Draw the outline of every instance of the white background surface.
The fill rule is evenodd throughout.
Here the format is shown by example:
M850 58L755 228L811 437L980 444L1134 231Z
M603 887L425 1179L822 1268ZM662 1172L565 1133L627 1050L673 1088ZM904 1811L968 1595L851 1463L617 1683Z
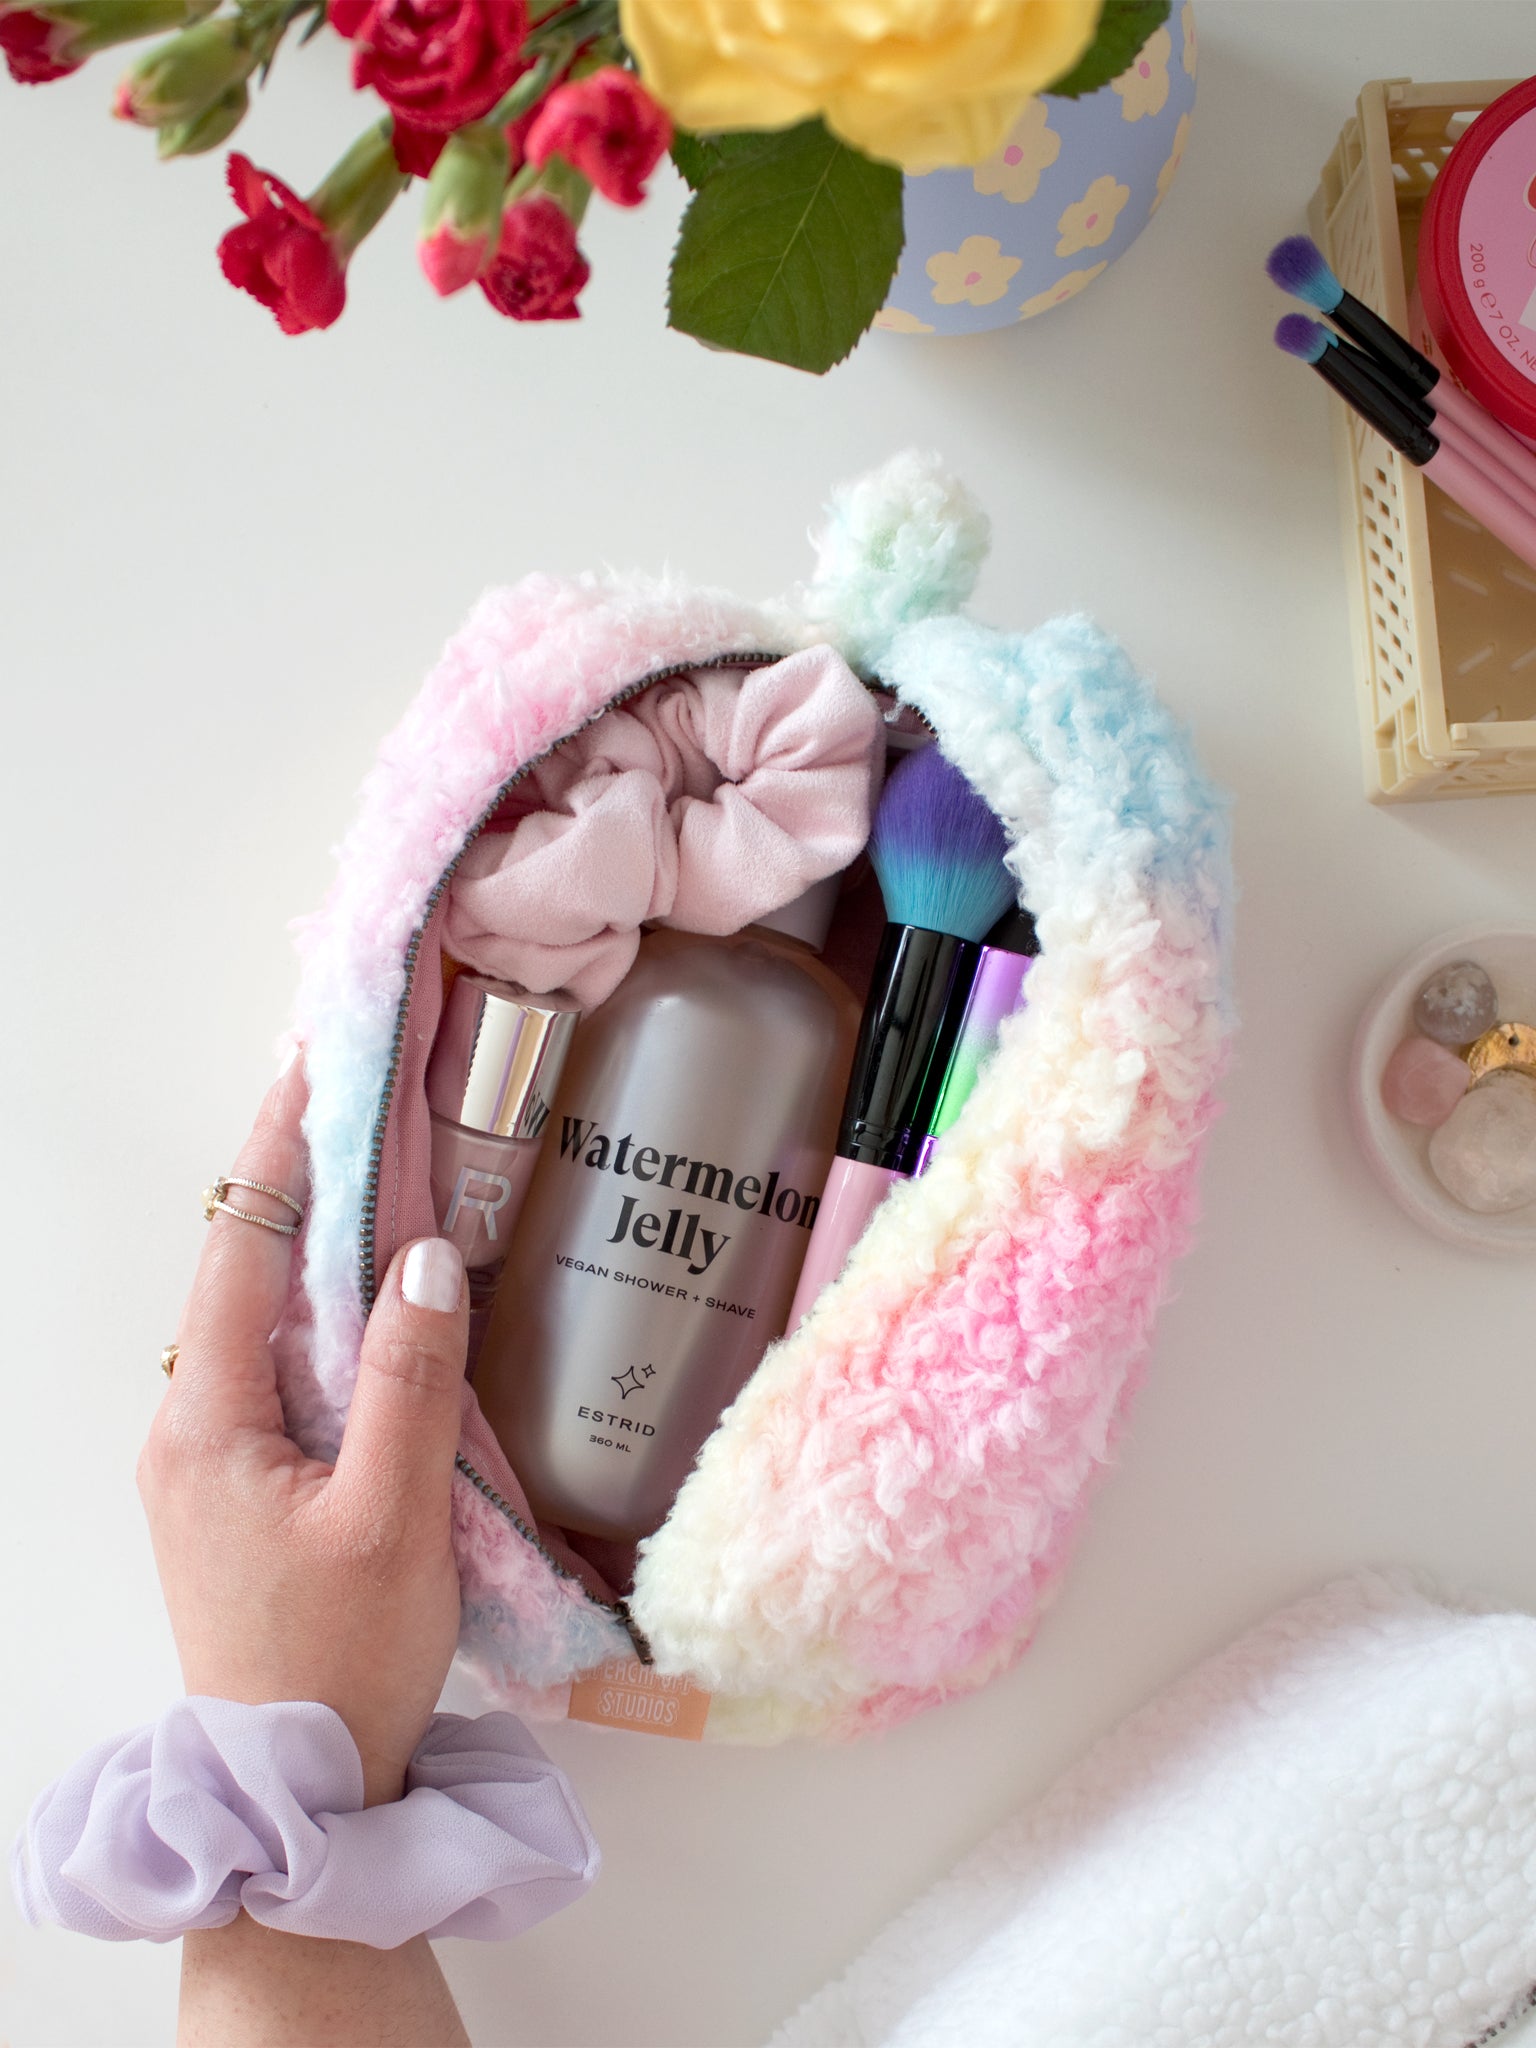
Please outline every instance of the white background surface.
M317 903L371 750L480 588L530 569L638 562L763 594L798 579L825 489L912 439L941 449L990 507L997 537L978 608L1001 624L1090 607L1157 677L1236 801L1243 1041L1206 1175L1207 1225L1165 1316L1134 1420L1038 1643L1010 1677L879 1742L842 1752L731 1753L569 1726L547 1738L585 1797L608 1864L592 1896L510 1948L447 1945L445 1964L482 2048L748 2048L1007 1811L1163 1682L1276 1604L1358 1563L1414 1563L1454 1588L1536 1605L1530 1448L1536 1429L1531 1267L1489 1263L1422 1236L1377 1193L1346 1128L1343 1068L1355 1015L1397 957L1447 925L1532 915L1532 798L1374 811L1362 799L1325 392L1268 345L1279 306L1259 270L1270 242L1292 229L1364 78L1515 76L1530 64L1528 5L1200 0L1202 79L1187 163L1148 235L1084 297L1025 327L954 343L878 335L824 382L702 350L662 328L663 269L679 198L667 179L639 217L595 210L586 238L596 271L579 325L514 329L471 294L438 304L414 271L409 203L361 254L341 326L294 341L219 278L212 251L232 217L215 159L158 167L149 138L107 120L112 58L50 89L0 88L0 654L8 973L0 1063L8 1426L4 1478L4 1828L87 1742L158 1711L178 1682L131 1473L163 1383L156 1365L201 1238L195 1193L231 1155L265 1082L294 979L285 919ZM176 1952L18 1931L8 1916L2 2033L18 2048L126 2048L171 2037ZM281 65L240 142L304 190L357 128L339 49L325 39Z

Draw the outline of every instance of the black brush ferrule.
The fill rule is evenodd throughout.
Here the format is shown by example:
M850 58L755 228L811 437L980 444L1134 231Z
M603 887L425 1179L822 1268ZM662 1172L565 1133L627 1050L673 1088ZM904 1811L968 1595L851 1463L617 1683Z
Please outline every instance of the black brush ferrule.
M1312 367L1383 437L1416 465L1423 466L1438 452L1439 440L1405 401L1383 390L1378 382L1341 348L1330 347Z
M858 1038L836 1149L841 1157L889 1170L912 1173L942 1088L982 951L980 943L920 927L888 923L884 930Z
M1024 956L1035 957L1041 952L1034 916L1023 907L1015 907L1002 915L984 937L983 944L986 948L1011 952Z
M1380 391L1385 398L1396 401L1422 427L1433 433L1436 419L1435 409L1428 399L1405 382L1393 367L1348 341L1340 340L1330 347L1329 353L1338 355L1358 369L1360 375Z
M1440 373L1428 359L1384 320L1346 290L1337 307L1327 316L1337 326L1393 370L1418 394L1427 394L1438 380Z

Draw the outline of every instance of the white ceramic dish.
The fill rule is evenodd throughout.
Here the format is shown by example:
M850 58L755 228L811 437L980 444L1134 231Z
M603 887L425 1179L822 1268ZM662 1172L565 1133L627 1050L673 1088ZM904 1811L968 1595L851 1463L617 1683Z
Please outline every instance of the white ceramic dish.
M1428 1164L1430 1131L1400 1121L1385 1109L1380 1095L1383 1068L1398 1043L1412 1032L1412 1006L1418 990L1433 971L1462 959L1476 960L1495 981L1501 1020L1536 1021L1536 928L1489 925L1453 930L1421 947L1387 978L1365 1010L1356 1034L1350 1069L1351 1112L1356 1133L1370 1165L1388 1192L1417 1223L1444 1239L1469 1248L1509 1255L1536 1252L1536 1202L1499 1214L1483 1215L1461 1207L1441 1185Z

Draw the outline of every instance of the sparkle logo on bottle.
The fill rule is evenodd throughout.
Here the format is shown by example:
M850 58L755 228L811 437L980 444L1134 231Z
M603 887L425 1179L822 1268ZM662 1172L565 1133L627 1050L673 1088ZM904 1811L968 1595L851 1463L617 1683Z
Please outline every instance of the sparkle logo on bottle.
M445 1233L451 1233L458 1219L466 1212L478 1212L487 1241L494 1243L498 1240L497 1213L506 1206L512 1195L512 1183L507 1177L466 1164L459 1172L441 1226ZM471 1187L481 1191L470 1193Z

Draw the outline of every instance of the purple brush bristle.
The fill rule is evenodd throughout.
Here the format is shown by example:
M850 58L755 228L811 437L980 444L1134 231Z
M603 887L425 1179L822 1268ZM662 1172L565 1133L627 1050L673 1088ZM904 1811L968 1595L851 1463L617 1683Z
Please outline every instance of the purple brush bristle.
M1284 351L1308 363L1317 364L1336 338L1318 322L1305 315L1292 313L1281 317L1274 331L1275 344Z
M1284 239L1272 249L1266 261L1266 273L1280 289L1313 305L1325 313L1332 313L1344 297L1343 288L1314 242L1308 236L1296 235Z
M903 758L890 773L876 812L869 848L890 921L979 941L1016 898L1016 885L1003 864L1008 842L1001 822L961 773L931 744Z

